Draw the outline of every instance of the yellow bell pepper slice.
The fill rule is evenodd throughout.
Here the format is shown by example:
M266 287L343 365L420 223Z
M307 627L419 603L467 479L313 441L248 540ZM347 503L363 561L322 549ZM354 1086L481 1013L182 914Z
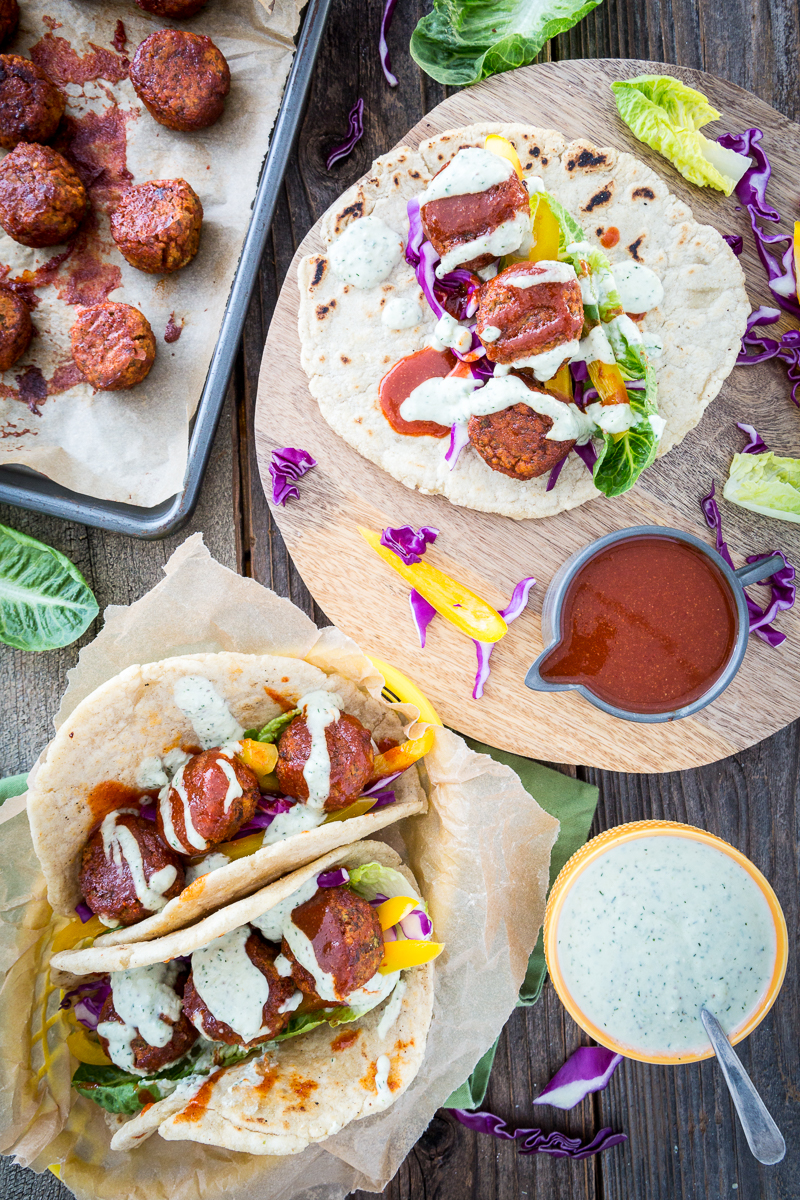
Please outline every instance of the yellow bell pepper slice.
M485 138L484 148L499 157L502 157L511 162L518 177L521 180L523 176L521 162L517 152L512 143L503 136L495 134L490 134Z
M396 925L405 917L419 906L420 902L417 897L396 896L388 899L375 908L375 912L380 922L382 931L386 931Z
M425 940L407 939L384 943L384 957L378 969L379 973L386 975L397 971L426 963L435 959L445 949L443 944Z
M372 774L370 778L371 782L404 770L424 757L433 747L435 736L433 728L428 727L420 738L409 740L401 744L375 756Z
M213 848L213 852L225 854L230 859L234 861L250 855L261 849L265 831L262 830L239 839L218 845Z
M800 304L800 221L794 223L794 235L793 239L796 292Z
M533 226L532 245L528 255L529 262L558 261L560 239L560 227L557 219L553 213L546 196L541 192L531 197L531 208L533 215Z
M376 803L377 797L366 797L357 800L347 808L333 812L326 817L324 824L345 820L362 815L364 815L372 809Z
M611 405L629 402L624 380L617 364L608 364L598 361L588 363L588 372L593 385L598 392L600 403L604 405Z
M552 379L548 380L544 385L545 389L555 395L569 403L573 402L573 387L572 376L570 372L568 364L564 364Z
M111 1065L111 1061L99 1043L91 1040L84 1028L80 1027L69 1034L66 1040L69 1050L78 1061L92 1065L100 1065L104 1066Z
M255 773L260 785L262 780L273 773L278 759L278 751L275 744L259 742L253 739L246 738L241 741L242 749L236 756Z
M380 544L380 536L373 531L359 526L358 531L376 553L402 577L410 586L416 590L444 617L470 638L488 642L496 642L507 632L507 625L501 615L477 594L424 561L407 566L398 555Z
M108 932L108 927L103 924L98 917L94 916L84 924L79 918L73 919L62 929L55 934L52 941L51 950L54 954L62 951L72 949L80 942L85 939L94 939L104 932Z

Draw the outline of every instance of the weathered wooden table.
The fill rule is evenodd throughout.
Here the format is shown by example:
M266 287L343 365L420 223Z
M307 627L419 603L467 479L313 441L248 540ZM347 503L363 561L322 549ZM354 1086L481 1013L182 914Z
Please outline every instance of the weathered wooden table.
M467 1131L446 1114L437 1116L386 1192L395 1200L508 1200L519 1197L571 1200L757 1200L796 1200L800 1195L800 995L796 954L792 953L783 993L767 1019L741 1048L742 1059L786 1137L788 1156L778 1168L759 1168L750 1155L719 1073L712 1062L673 1070L624 1061L608 1089L567 1114L533 1109L530 1100L583 1037L548 986L538 1006L513 1014L502 1039L485 1105L515 1126L541 1123L585 1137L604 1124L627 1131L630 1141L600 1157L579 1162L518 1155L513 1145ZM426 6L418 0L400 0L389 40L399 88L387 88L376 52L382 0L335 0L298 146L293 156L244 333L243 347L198 509L187 531L202 530L212 553L222 562L270 586L325 623L289 559L268 511L258 476L251 431L260 356L276 295L296 244L329 203L446 93L418 70L407 52L409 35ZM577 28L545 48L548 58L637 57L702 68L751 90L791 118L799 120L800 11L793 0L607 0ZM657 776L628 776L577 769L600 785L596 830L647 816L695 823L733 842L754 860L775 886L792 932L798 929L800 721L745 753L700 770ZM101 605L130 603L154 585L182 533L162 543L141 543L4 507L0 520L61 549L84 571ZM78 646L41 655L0 650L0 769L4 775L26 770L47 740L67 672L77 658ZM49 1173L39 1178L3 1160L0 1169L0 1196L9 1200L67 1199L69 1193ZM326 173L323 158L346 129L346 113L360 94L365 100L365 136L351 157ZM558 127L559 97L553 96L553 126Z

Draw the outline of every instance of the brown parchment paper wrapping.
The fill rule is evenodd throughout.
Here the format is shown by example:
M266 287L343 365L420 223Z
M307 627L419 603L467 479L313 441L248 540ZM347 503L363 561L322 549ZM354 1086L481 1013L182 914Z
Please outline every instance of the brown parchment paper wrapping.
M69 1055L51 1030L54 1064L41 1082L35 1074L41 1062L24 1017L33 1010L35 1027L41 1021L34 997L48 952L48 909L23 810L6 819L0 840L0 961L6 976L0 994L0 1150L39 1170L58 1162L61 1178L81 1200L186 1200L340 1200L357 1187L377 1192L384 1187L442 1104L494 1041L513 1008L543 917L550 853L559 825L526 793L513 771L469 750L459 736L440 728L427 760L430 812L385 830L385 840L406 855L429 904L437 938L447 944L436 965L434 1014L422 1069L405 1094L386 1112L355 1122L324 1143L291 1157L256 1157L189 1143L166 1143L156 1135L132 1153L112 1153L108 1150L114 1118L69 1090ZM294 605L214 562L197 534L177 549L165 568L166 578L134 605L107 609L105 628L81 654L60 710L60 721L94 688L130 664L195 650L292 654L347 675L377 693L382 679L355 644L335 629L318 630Z
M19 33L4 50L30 57L31 48L46 40L46 55L53 55L53 38L64 38L84 63L71 69L73 76L89 71L99 48L109 60L104 77L61 86L67 97L66 117L80 123L76 141L60 132L53 143L70 157L71 145L90 194L93 215L78 234L74 251L58 268L54 281L35 290L39 302L31 314L38 334L21 360L0 377L0 464L23 463L81 494L150 507L179 491L185 472L190 418L198 404L249 221L259 175L291 62L302 0L214 0L192 20L173 25L210 36L230 63L232 83L224 114L213 127L194 133L173 132L155 122L143 107L127 78L110 81L124 66L111 46L118 20L124 23L129 58L146 35L170 24L146 14L130 0L24 0ZM199 254L189 266L170 275L147 275L128 265L110 237L109 216L126 181L124 167L137 183L160 178L185 177L201 198L205 215ZM107 297L139 307L150 322L157 341L156 361L145 381L129 391L96 393L84 382L58 390L78 376L71 360L69 332L81 304L103 299L104 285L120 280ZM19 245L0 230L0 273L6 281L24 277L67 249L66 245L36 250ZM177 342L165 343L164 334L171 315L182 332ZM127 163L122 162L113 123L124 130ZM38 405L34 399L46 382L51 393ZM38 380L28 372L33 366L42 373ZM26 402L33 395L38 416Z

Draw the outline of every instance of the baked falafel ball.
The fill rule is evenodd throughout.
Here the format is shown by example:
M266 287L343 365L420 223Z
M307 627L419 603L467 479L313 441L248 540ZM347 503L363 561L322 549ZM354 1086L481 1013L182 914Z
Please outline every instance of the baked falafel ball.
M527 480L546 474L568 454L575 444L574 440L558 441L546 438L553 425L552 418L537 412L526 403L519 403L490 415L469 417L468 432L471 444L491 469L516 479Z
M163 29L152 34L139 45L130 68L130 79L137 94L156 121L170 129L187 133L213 125L223 113L225 98L230 90L231 77L227 61L210 38L186 31Z
M476 332L484 345L488 360L503 364L514 363L520 359L545 353L580 338L584 320L583 302L580 285L571 266L561 262L523 263L507 267L480 288ZM554 376L560 364L555 364L553 371Z
M182 1010L198 1031L211 1040L223 1042L230 1045L253 1046L269 1040L284 1030L288 1024L295 1006L291 1005L296 989L292 977L280 975L274 964L279 952L278 946L266 941L256 930L251 930L245 944L245 952L252 963L268 981L268 996L262 1006L262 1026L258 1036L248 1041L230 1025L219 1017L214 1015L200 994L195 983L195 960L184 990Z
M448 196L424 203L420 209L421 221L426 236L442 259L448 256L456 260L446 269L451 270L456 266L475 271L489 265L497 255L487 252L465 260L459 252L462 247L466 250L477 240L493 233L498 227L514 220L519 213L529 213L530 198L527 190L512 170L507 179L482 191Z
M21 141L0 163L0 226L18 243L35 248L49 247L69 240L77 230L87 212L89 203L85 188L74 169L61 154L50 147Z
M324 811L331 812L346 808L360 796L371 774L374 763L374 752L370 733L357 718L343 712L340 718L326 727L325 734L330 761L330 780L329 793L324 805ZM283 793L305 803L309 797L309 788L303 772L311 752L312 738L305 717L301 715L294 718L279 739L276 771Z
M129 860L137 855L131 841L135 841L141 861L145 882L155 893L153 901L160 895L166 902L182 892L185 880L184 866L179 856L166 844L153 823L133 813L117 813L114 822L114 834L121 850L117 857L106 851L108 828L105 821L106 837L101 827L91 836L83 849L79 874L79 883L84 900L93 913L116 925L130 926L160 910L155 907L148 907L140 897L135 877Z
M204 7L208 0L135 0L139 7L149 13L165 19L186 19L192 17Z
M33 336L33 328L29 310L24 301L8 289L0 287L0 372L6 371L17 362L27 348Z
M66 100L62 92L35 63L18 55L0 54L0 146L11 151L20 142L44 143L52 138L64 113Z
M149 181L129 188L123 194L111 218L112 236L126 260L137 269L152 274L173 272L187 265L198 251L203 217L201 201L189 184L183 179Z
M129 1043L135 1069L150 1074L159 1071L182 1057L195 1043L199 1035L197 1030L188 1019L184 1012L180 1011L176 1020L169 1014L160 1013L157 1024L149 1019L146 1031L159 1042L171 1032L164 1045L154 1045L146 1040L137 1027L136 1036ZM100 1030L103 1025L110 1022L126 1024L114 1008L113 993L108 995L102 1007L98 1024L98 1038L104 1050L114 1061L109 1040ZM186 976L185 972L175 983L174 989L179 997L182 993ZM116 1064L124 1069L128 1069L128 1062L121 1061ZM149 968L137 968L146 972ZM152 1023L154 1032L149 1031Z
M158 801L157 820L159 831L168 843L181 853L195 855L209 847L230 840L254 814L261 796L256 775L236 757L225 754L217 747L194 755L176 775L165 798ZM187 807L191 829L186 828L186 811Z
M333 977L333 989L337 1000L344 1001L353 992L365 986L375 975L383 958L383 936L379 919L370 903L345 885L331 888L319 888L312 898L292 910L291 921L312 944L317 963L322 971ZM334 997L319 998L315 976L298 962L284 936L281 953L292 964L292 976L298 988L311 998L331 1003Z
M73 359L87 381L97 390L115 391L132 387L142 381L149 372L155 359L156 343L150 324L141 312L132 306L117 302L105 301L83 309L70 330Z
M17 0L0 0L0 45L13 35L17 28L19 19L19 9Z

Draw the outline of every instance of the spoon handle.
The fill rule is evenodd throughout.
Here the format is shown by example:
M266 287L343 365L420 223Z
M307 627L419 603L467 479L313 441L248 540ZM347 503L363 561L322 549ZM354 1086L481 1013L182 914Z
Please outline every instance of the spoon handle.
M786 1150L784 1138L760 1097L717 1019L706 1007L700 1009L702 1020L729 1089L751 1152L758 1161L766 1165L775 1165L784 1158Z

